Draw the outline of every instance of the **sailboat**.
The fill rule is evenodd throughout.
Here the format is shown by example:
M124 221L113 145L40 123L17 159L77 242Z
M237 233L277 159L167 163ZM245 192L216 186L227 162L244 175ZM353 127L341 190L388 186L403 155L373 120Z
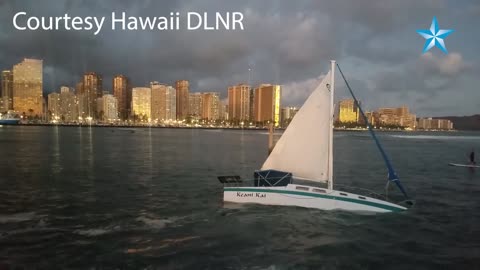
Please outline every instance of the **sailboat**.
M388 171L387 191L389 182L395 182L406 198L405 203L394 203L389 201L384 197L368 195L362 195L334 189L333 166L333 141L335 70L337 66L344 79L343 73L335 61L331 61L331 69L318 86L311 94L297 113L276 144L260 170L255 171L253 181L244 181L238 176L218 176L219 181L224 184L223 202L238 203L248 203L268 205L292 206L330 210L338 210L376 212L394 212L405 211L412 202L409 198L372 128L367 122L370 132L386 163ZM359 104L346 80L346 84L356 103ZM364 113L360 108L361 115L367 120Z

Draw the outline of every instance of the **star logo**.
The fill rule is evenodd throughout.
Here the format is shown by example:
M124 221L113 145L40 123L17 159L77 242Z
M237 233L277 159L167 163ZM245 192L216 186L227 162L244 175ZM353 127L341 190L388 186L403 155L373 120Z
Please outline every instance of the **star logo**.
M436 17L433 17L432 23L430 29L424 30L417 30L418 35L419 34L426 39L425 45L424 46L423 53L427 52L430 49L435 46L436 46L440 49L446 54L448 54L448 52L445 46L444 40L448 35L454 31L454 30L439 29L438 23Z

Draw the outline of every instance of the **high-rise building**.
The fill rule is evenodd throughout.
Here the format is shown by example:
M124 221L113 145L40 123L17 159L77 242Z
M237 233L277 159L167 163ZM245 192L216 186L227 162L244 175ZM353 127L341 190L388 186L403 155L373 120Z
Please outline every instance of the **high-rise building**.
M2 110L6 111L11 110L13 110L13 72L9 70L3 70L1 76L1 87L2 91L1 96L3 103Z
M252 89L250 89L250 93L249 110L249 121L255 121L255 91L252 87Z
M189 82L186 80L178 80L180 81L176 81L175 85L176 91L176 110L177 118L178 120L182 120L186 119L189 114Z
M97 118L98 120L102 120L104 119L103 102L103 96L101 97L96 98L96 110Z
M113 79L113 84L112 82L113 90L113 94L116 98L118 102L118 107L119 115L120 119L124 120L128 119L130 113L131 97L131 91L129 79L123 75L116 75Z
M225 101L220 101L219 104L219 119L224 120L228 120L228 105L224 104L227 102Z
M204 119L210 121L215 121L219 119L220 119L220 102L219 93L217 92L204 92L206 93L202 93L202 119Z
M404 106L398 108L379 108L378 113L378 119L375 119L375 123L387 125L393 125L405 127L415 129L416 125L416 116L410 113L408 107Z
M338 117L339 122L346 123L357 123L359 119L359 108L355 101L352 99L349 99L345 100L341 100L339 103L339 119Z
M61 119L61 115L60 106L61 105L60 100L60 94L55 92L53 93L48 94L48 103L47 101L48 107L48 114L50 121L55 120L55 121L59 121Z
M78 105L76 95L74 94L74 90L68 87L64 86L62 86L60 92L60 118L62 122L76 122L78 119Z
M132 103L131 107L132 109L132 113L137 119L145 121L150 121L151 119L151 88L145 87L134 87L132 90Z
M424 118L420 118L418 122L418 124L417 129L428 130L452 130L453 128L453 124L450 120L446 119L440 119Z
M28 116L42 116L43 112L43 60L29 59L25 58L22 62L13 66L13 109L22 114L24 113Z
M163 84L156 82L151 82L151 117L153 121L162 122L176 120L176 91L173 87Z
M106 94L101 97L102 102L103 120L110 122L118 120L118 102L115 96L111 94Z
M100 75L94 72L86 72L83 77L83 83L82 92L84 100L85 100L83 105L87 107L82 108L87 117L91 117L93 118L97 117L97 103L96 99L102 96L103 87L102 78Z
M255 90L255 121L264 123L267 122L273 123L276 128L280 125L280 115L281 93L281 85L262 84L257 88Z
M165 94L166 88L167 86L156 81L150 83L151 93L151 118L152 120L157 122L165 119L166 107Z
M375 112L367 112L369 111L365 112L365 116L368 121L368 122L371 126L375 126L376 125L376 121L375 119L379 117L375 116L379 113ZM365 120L361 115L359 118L359 123L364 125L366 124Z
M194 119L199 119L202 117L203 107L202 93L193 93L189 94L189 115Z
M75 94L78 95L82 94L83 92L83 80L79 82L78 82L75 87Z
M283 127L286 127L291 121L299 109L296 107L284 107L283 109L282 107L281 122Z
M250 99L251 89L250 85L244 84L237 85L228 87L228 114L229 120L234 121L250 121Z

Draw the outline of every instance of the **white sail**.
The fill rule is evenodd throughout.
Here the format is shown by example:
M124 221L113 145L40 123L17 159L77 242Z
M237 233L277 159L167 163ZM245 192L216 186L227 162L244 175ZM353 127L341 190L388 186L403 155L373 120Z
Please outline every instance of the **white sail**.
M318 87L311 94L297 113L275 146L273 150L263 165L261 170L273 169L292 173L294 177L320 182L327 182L329 179L329 140L330 132L331 108L331 97L330 93L331 79L330 71L324 78Z

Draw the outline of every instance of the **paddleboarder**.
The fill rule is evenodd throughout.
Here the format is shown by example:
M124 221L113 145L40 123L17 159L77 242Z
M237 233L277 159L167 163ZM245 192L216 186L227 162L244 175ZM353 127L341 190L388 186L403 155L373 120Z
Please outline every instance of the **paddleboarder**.
M473 149L472 150L469 156L471 165L475 165L476 164L475 159L475 153Z

